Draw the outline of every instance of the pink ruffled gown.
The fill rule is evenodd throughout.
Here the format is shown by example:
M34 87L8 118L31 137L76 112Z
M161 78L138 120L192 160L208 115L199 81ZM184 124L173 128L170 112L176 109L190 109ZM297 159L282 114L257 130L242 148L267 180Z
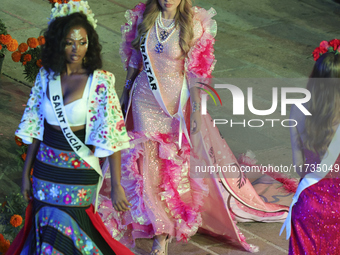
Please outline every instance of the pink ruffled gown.
M254 220L273 221L285 218L288 207L263 202L245 176L239 186L239 173L235 174L235 178L216 176L205 178L191 178L189 164L191 152L196 160L205 165L218 165L239 164L227 144L220 136L218 129L212 126L210 114L202 118L202 124L200 133L191 137L194 149L190 151L190 146L183 134L182 148L178 146L178 138L179 121L168 116L162 109L156 100L149 86L146 71L141 71L134 83L130 96L130 110L127 115L126 124L131 140L131 148L122 152L122 183L129 201L133 205L130 211L124 213L113 211L109 197L110 192L109 177L102 191L100 211L105 224L114 237L125 245L134 245L135 238L151 238L155 235L166 233L178 240L187 240L199 230L223 236L250 251L256 251L257 247L248 244L238 229L229 208L233 206L245 220ZM159 54L154 50L157 42L155 31L155 27L151 28L147 42L148 52L157 78L164 103L170 114L177 112L185 69L188 79L210 77L214 64L213 45L216 32L216 23L211 19L215 14L215 9L208 10L194 7L194 32L195 44L191 49L186 59L180 59L179 30L175 32L164 45L164 52ZM145 4L140 4L126 13L127 23L122 27L123 41L121 53L125 64L138 69L141 65L141 53L131 49L130 43L136 37L136 26L141 22ZM190 116L190 102L184 112L188 124ZM168 25L173 21L163 19L164 25Z
M339 254L340 246L340 195L340 179L339 173L333 172L329 172L326 177L317 183L305 189L300 195L297 202L292 209L291 232L289 247L289 254L293 255L306 254L310 255L325 254ZM321 161L319 156L308 150L304 150L305 160L305 164L319 164ZM332 168L339 170L340 162L340 154Z

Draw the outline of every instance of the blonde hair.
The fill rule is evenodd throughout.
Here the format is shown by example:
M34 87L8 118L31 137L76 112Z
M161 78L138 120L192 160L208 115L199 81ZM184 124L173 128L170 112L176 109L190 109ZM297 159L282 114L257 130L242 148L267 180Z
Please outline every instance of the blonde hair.
M308 104L308 109L313 116L307 116L305 122L305 133L306 137L304 145L308 149L322 156L324 155L334 135L333 126L339 123L340 99L340 54L336 55L333 53L325 53L316 62L308 83L307 88L311 93L311 99Z
M178 26L180 29L180 37L179 44L184 56L189 52L194 34L193 33L193 29L192 18L193 20L192 4L191 0L181 0L174 18L176 27ZM139 50L140 46L141 37L148 31L152 28L160 11L163 11L157 0L148 0L146 3L146 7L143 15L143 19L142 23L138 27L138 35L132 42L132 46L137 50Z

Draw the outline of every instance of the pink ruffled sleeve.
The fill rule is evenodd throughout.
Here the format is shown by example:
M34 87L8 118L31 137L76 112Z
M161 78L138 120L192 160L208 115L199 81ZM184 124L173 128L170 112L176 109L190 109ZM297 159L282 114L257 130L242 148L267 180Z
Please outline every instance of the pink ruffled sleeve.
M143 18L143 14L145 9L145 3L139 3L135 8L131 10L126 10L125 17L127 21L124 25L121 26L122 40L120 47L119 54L120 52L122 62L126 71L129 66L134 68L139 69L142 60L140 52L135 50L131 45L131 42L136 38L138 31L137 32L138 25L142 22Z
M216 62L214 54L214 50L213 46L215 42L215 38L217 31L217 26L216 21L211 18L216 15L215 9L211 8L208 11L202 8L197 7L193 7L194 14L193 18L194 28L194 44L191 48L185 60L185 68L188 81L190 87L194 86L196 82L195 81L199 80L203 82L207 79L212 77L211 73L213 72L214 66Z

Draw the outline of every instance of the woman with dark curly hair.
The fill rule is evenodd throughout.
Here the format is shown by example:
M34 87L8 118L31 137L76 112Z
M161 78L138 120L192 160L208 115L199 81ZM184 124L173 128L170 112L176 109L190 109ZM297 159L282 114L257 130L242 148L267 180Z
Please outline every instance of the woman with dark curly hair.
M29 145L23 172L22 195L30 202L26 212L25 226L14 241L7 254L132 254L127 248L112 238L97 213L97 198L104 174L99 165L98 157L107 157L111 174L112 196L112 204L117 211L130 210L124 191L120 183L121 159L120 150L128 147L129 143L118 99L114 87L114 75L101 69L102 63L100 56L101 46L98 41L98 36L94 29L96 24L87 2L71 2L56 6L52 10L51 21L45 35L46 43L42 50L42 60L43 66L38 75L16 135ZM34 168L31 186L29 173L34 164Z

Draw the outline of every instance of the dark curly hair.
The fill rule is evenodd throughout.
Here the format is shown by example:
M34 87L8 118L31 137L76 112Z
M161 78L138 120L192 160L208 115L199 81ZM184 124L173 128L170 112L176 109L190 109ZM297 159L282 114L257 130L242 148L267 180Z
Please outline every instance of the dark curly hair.
M88 37L88 50L85 56L87 61L83 63L83 68L86 69L88 74L94 73L93 71L102 67L101 53L102 47L99 42L98 35L91 24L87 20L86 14L78 13L73 13L73 14L63 17L56 18L48 27L44 32L44 35L46 42L42 47L42 64L47 71L49 72L53 71L56 76L66 71L66 60L65 51L66 41L66 37L72 27L77 26L81 26L86 30Z

